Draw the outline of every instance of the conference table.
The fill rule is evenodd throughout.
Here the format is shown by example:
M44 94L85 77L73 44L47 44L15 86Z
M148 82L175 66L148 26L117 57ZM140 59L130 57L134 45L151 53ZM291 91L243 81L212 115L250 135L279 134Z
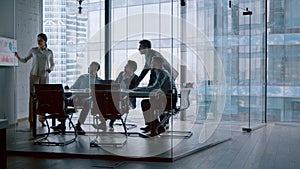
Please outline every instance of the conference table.
M126 90L120 89L122 90L108 90L106 91L113 92L120 92L126 94L130 95L129 96L129 97L134 98L148 98L151 94L151 92L139 91L130 90ZM90 89L67 89L69 90L64 90L64 92L66 96L71 95L90 95L92 94Z
M152 93L143 91L124 90L123 90L124 89L120 90L110 90L110 92L120 92L125 94L123 95L127 95L131 98L149 98ZM92 90L90 89L65 89L64 92L66 98L70 97L74 95L87 96L91 96L92 94ZM37 116L36 111L37 110L33 109L33 126L32 133L33 137L38 137L36 136L45 135L43 134L37 134ZM55 124L55 120L53 120L52 123L53 127ZM34 100L34 107L36 107L36 103Z

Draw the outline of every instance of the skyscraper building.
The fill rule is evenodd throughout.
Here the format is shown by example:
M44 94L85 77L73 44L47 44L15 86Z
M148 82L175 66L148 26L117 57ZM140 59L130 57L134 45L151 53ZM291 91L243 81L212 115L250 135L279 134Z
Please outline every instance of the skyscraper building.
M44 0L43 11L43 30L48 36L48 45L54 52L54 59L56 65L54 71L50 75L50 83L72 84L78 75L82 73L81 70L86 68L82 63L76 60L85 56L79 51L81 46L87 42L87 15L79 15L76 9L77 7L77 1L71 0L64 0L58 1L48 0Z

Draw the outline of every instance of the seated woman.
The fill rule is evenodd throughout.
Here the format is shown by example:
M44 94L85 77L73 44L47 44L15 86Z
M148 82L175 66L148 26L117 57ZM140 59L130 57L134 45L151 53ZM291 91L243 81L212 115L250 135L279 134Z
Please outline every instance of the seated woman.
M115 83L119 83L121 88L124 89L131 89L136 88L139 84L139 80L138 76L133 72L135 72L137 68L137 64L136 62L132 60L128 60L128 61L124 68L124 71L120 72L118 76L115 81ZM134 98L130 98L130 106L133 110L134 109L136 108L136 99ZM112 128L115 120L110 120L109 126Z

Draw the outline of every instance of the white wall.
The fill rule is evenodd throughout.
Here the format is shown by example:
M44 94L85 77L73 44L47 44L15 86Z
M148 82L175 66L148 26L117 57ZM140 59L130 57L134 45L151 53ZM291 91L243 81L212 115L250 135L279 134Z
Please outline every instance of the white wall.
M0 87L0 118L4 118L9 120L10 124L14 121L15 117L14 111L15 113L14 104L15 104L14 97L14 67L10 67L0 66L0 82L1 80ZM0 32L0 36L11 38L14 38L14 6L14 1L8 0L3 0L5 1L1 1L0 10L0 21L1 25Z
M41 32L42 28L42 8L42 0L1 0L0 11L0 21L1 25L0 32L0 36L17 39L18 53L24 57L28 51L32 46L36 46L36 38L37 34ZM17 119L28 117L29 80L29 74L31 62L26 64L19 63L19 67L0 67L0 89L1 93L0 98L0 118L4 118L9 119L9 124L15 123Z

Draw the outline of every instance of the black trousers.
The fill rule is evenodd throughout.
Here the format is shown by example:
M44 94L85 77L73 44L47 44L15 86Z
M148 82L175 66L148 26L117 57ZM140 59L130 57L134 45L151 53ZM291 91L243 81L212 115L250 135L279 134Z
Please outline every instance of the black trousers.
M174 95L168 95L163 98L157 99L159 98L155 97L149 99L145 99L141 101L141 105L145 122L146 125L153 121L157 120L157 119L163 112L171 110L175 108L176 107L177 99L177 94L172 94Z

